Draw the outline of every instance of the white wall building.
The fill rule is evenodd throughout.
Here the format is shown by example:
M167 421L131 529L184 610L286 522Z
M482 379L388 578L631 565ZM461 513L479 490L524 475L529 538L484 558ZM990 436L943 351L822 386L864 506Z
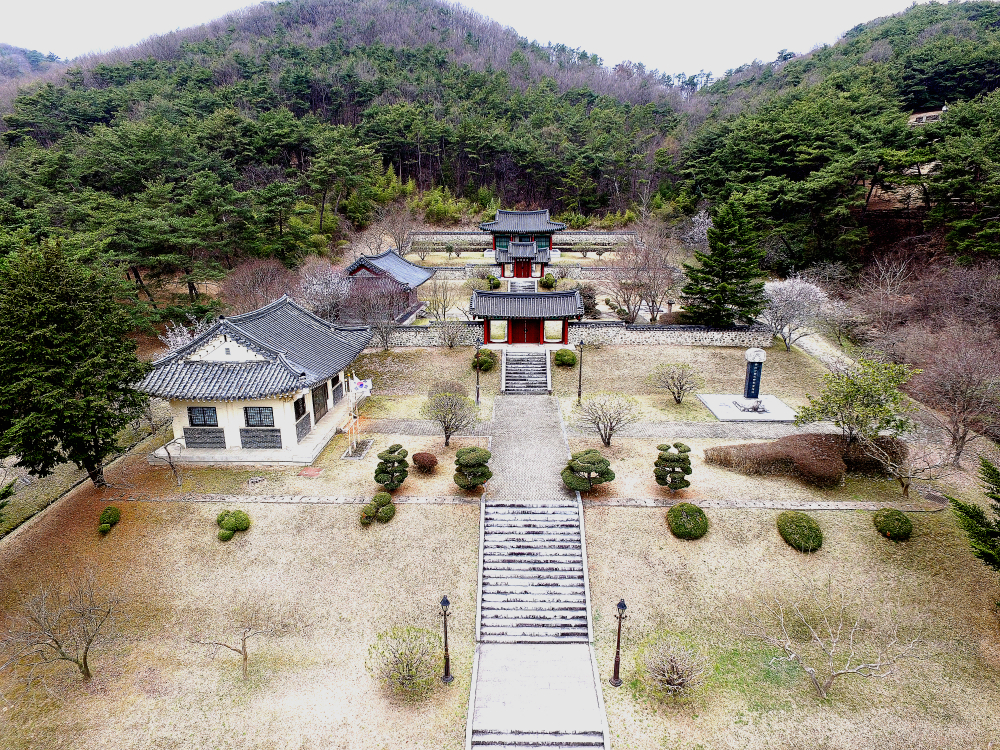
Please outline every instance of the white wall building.
M141 382L138 389L171 402L174 436L180 447L179 460L186 463L310 464L335 433L349 420L350 391L345 372L372 339L372 331L365 327L336 326L316 317L286 296L258 310L229 318L222 317L209 329L186 346L155 362L153 371Z

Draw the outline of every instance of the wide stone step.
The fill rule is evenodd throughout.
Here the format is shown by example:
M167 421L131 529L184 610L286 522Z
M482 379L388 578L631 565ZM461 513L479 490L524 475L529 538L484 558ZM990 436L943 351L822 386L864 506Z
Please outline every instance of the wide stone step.
M527 518L521 519L491 519L486 521L485 527L490 530L518 530L522 529L555 530L568 530L579 531L580 527L579 519L567 516L562 518L538 519Z
M487 620L494 621L533 621L537 620L550 621L586 621L586 610L580 607L570 610L524 609L484 610L482 614L483 623Z
M534 732L472 730L472 746L488 747L503 750L520 750L524 748L552 747L561 748L584 748L603 747L604 743L603 732Z
M534 637L526 635L506 636L493 635L487 636L483 635L481 639L483 643L504 644L542 644L589 643L589 639L586 635L572 636L550 637Z
M570 562L564 563L538 563L530 561L520 561L512 563L490 563L483 566L484 571L519 571L550 572L573 571L583 572L582 561L575 563Z
M549 500L543 500L535 502L492 500L485 505L488 510L496 508L526 509L567 508L578 508L576 501L559 498L553 498Z
M493 607L510 606L539 606L563 608L585 606L585 596L583 592L570 593L564 592L542 594L506 593L493 593L484 591L482 599L484 607L489 606Z

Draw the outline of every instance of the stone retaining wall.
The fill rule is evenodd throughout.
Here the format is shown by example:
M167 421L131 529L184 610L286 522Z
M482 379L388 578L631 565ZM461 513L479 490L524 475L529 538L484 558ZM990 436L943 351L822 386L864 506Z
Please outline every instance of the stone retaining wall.
M697 326L653 326L629 325L620 321L571 321L569 325L569 341L575 345L582 337L586 344L705 346L718 346L748 348L754 347L769 348L773 343L773 337L768 329L761 327L739 327L731 329L713 329ZM390 341L392 347L429 347L446 346L444 325L433 322L426 326L399 326L393 332ZM457 346L472 346L483 343L483 326L481 321L455 321L448 324L459 327Z
M562 277L573 279L605 279L610 278L611 269L607 267L570 265L550 266L546 270ZM435 277L441 280L452 281L479 278L478 274L484 269L494 272L496 267L491 264L468 264L464 266L444 267L427 267L435 269Z

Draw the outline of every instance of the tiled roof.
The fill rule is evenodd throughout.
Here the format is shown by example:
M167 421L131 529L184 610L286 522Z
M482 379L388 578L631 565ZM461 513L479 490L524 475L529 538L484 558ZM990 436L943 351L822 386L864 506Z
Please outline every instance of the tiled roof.
M373 256L362 256L345 270L345 274L350 275L360 268L364 267L374 273L386 272L398 282L409 289L414 289L432 277L435 271L409 262L390 250L379 255Z
M507 249L497 248L495 257L497 263L509 263L515 260L529 260L539 263L546 263L550 262L551 256L550 250L547 248L540 250L535 242L511 242Z
M522 293L474 291L470 301L470 311L475 318L517 319L535 319L542 318L551 319L575 317L583 317L584 308L581 296L578 290L560 292L546 293Z
M564 230L567 226L561 223L550 221L548 210L526 211L515 211L497 210L495 221L480 224L480 230L495 233L501 232L518 233L549 233Z
M303 388L318 385L350 365L371 340L373 334L370 328L332 325L314 315L285 296L257 311L218 320L214 325L183 348L155 362L153 371L138 385L139 390L167 399L226 401L264 398L289 395ZM259 355L260 360L243 362L205 361L194 357L205 344L221 335L225 335Z

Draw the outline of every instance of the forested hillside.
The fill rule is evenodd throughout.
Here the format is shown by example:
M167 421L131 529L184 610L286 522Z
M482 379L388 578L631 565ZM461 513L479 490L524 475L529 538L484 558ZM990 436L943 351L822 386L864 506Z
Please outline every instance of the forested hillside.
M1000 5L990 2L931 4L858 26L837 43L798 57L783 52L775 62L749 64L702 88L705 78L672 78L629 62L606 68L595 55L561 45L543 47L468 11L430 0L297 0L254 8L194 29L150 39L133 48L73 62L63 74L49 71L4 104L0 177L0 252L49 239L156 274L181 272L191 279L215 277L241 256L274 256L292 265L310 252L331 248L348 228L365 226L379 206L408 195L422 194L420 205L433 221L454 221L459 198L466 214L502 206L549 207L575 226L610 212L650 213L669 223L709 203L740 202L773 269L784 272L832 260L857 267L873 251L868 210L873 186L889 191L911 184L908 227L942 226L962 257L1000 253L998 138L1000 63ZM906 123L911 110L944 104L950 108L940 123L914 128Z

